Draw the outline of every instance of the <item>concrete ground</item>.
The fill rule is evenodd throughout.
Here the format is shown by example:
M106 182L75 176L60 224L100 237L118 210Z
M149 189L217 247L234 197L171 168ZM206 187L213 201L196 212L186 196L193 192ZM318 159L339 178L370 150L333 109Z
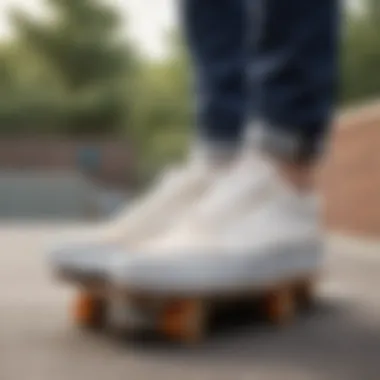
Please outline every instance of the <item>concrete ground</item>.
M361 249L359 244L352 250L353 245L338 239L330 249L325 277L319 290L318 305L311 314L300 317L293 326L280 331L258 322L231 327L214 335L199 347L181 348L161 342L134 344L115 342L104 336L96 336L79 331L70 324L67 309L71 294L70 290L53 281L46 266L43 251L46 244L57 238L62 238L71 229L54 226L9 226L0 226L0 380L114 380L124 379L135 380L153 379L178 380L195 379L242 380L246 379L271 380L323 379L346 380L378 380L380 374L380 249Z

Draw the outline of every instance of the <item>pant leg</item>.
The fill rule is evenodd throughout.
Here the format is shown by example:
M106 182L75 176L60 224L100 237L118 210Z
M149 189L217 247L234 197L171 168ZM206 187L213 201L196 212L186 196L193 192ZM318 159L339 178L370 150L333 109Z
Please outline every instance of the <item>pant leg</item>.
M338 51L337 45L339 24L339 11L338 0L248 0L248 4L256 3L250 12L259 12L259 22L253 30L255 34L250 42L250 80L255 93L255 103L250 105L256 122L250 131L261 147L280 158L304 162L317 159L325 142L334 103L338 73L337 63ZM257 14L251 13L251 17L257 19Z
M197 138L207 145L220 145L235 146L240 142L247 115L247 92L246 71L247 55L245 38L246 24L246 15L244 7L244 0L183 0L181 8L184 26L194 70L198 125Z

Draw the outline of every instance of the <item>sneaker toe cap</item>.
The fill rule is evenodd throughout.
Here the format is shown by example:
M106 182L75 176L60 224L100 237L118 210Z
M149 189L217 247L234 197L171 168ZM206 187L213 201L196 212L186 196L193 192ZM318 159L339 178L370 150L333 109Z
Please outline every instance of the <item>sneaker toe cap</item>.
M107 263L114 254L119 251L115 246L104 244L81 243L83 244L72 243L59 246L49 252L49 261L54 270L58 272L69 272L72 274L95 274L93 275L104 273Z

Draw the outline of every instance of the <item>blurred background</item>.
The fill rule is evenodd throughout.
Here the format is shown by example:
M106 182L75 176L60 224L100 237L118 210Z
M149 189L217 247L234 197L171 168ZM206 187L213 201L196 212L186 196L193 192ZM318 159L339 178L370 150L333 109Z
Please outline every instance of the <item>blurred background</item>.
M84 218L109 215L153 178L163 165L181 158L186 152L192 120L193 101L189 85L189 67L186 52L177 23L174 0L162 0L149 2L136 0L0 0L0 218ZM380 236L380 181L378 168L380 164L380 111L375 101L380 92L380 2L376 0L345 1L341 67L341 85L338 114L338 118L323 184L328 205L327 221L334 229L371 236Z

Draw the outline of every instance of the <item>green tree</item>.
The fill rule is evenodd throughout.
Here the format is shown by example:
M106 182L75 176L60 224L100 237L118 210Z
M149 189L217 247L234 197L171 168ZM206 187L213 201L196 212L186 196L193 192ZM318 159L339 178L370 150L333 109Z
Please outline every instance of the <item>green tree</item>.
M37 129L41 131L46 131L56 121L54 117L52 119L54 107L52 106L56 99L56 94L53 88L57 86L57 80L43 61L24 46L15 41L10 41L1 45L0 54L0 117L1 133L26 133L29 131L32 133Z
M40 22L33 21L23 13L15 13L14 18L17 29L20 44L27 47L42 61L52 75L45 88L45 93L54 88L55 96L51 104L46 104L47 108L56 110L57 118L56 123L65 133L76 134L102 134L119 133L128 115L128 102L125 89L120 87L122 82L125 86L125 78L131 72L134 60L131 47L120 39L120 22L117 12L103 2L95 0L46 0L53 14L53 22Z
M171 49L167 58L162 61L151 61L141 60L135 84L135 95L133 103L133 136L138 145L138 149L140 153L142 170L148 177L164 164L182 157L186 149L191 129L192 119L191 93L189 87L189 68L188 59L184 45L177 34L171 34L169 40Z
M379 96L380 92L380 77L378 73L380 65L380 4L378 0L367 0L362 4L363 8L362 12L350 13L346 14L346 19L343 38L342 63L342 83L341 100L345 103L353 103L361 101L365 101Z

